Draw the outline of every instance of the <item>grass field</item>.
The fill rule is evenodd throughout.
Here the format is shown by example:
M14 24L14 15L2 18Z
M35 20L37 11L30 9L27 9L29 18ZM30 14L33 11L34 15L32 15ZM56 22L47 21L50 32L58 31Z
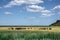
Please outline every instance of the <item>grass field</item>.
M0 27L0 40L60 40L60 26L50 26L52 27ZM15 30L15 28L27 28L23 30ZM14 30L9 29L11 28L14 28ZM44 28L49 28L47 29L46 29ZM50 28L52 29L48 29ZM29 28L29 29L28 30L28 28ZM40 30L39 31L39 29L40 29Z
M34 31L38 32L39 31L50 32L60 32L60 26L51 26L49 27L0 27L0 31Z
M0 32L0 40L60 40L60 33L48 32L50 33L40 32L35 32L37 33L33 32L35 33L31 32Z

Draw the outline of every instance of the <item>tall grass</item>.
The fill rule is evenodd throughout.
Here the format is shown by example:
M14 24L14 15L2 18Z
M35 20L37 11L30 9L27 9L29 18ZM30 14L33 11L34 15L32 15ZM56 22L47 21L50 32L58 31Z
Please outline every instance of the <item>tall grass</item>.
M18 32L14 33L16 32L0 32L0 40L60 40L60 33L42 33L44 32L37 33L27 32L28 33L20 32L16 33Z

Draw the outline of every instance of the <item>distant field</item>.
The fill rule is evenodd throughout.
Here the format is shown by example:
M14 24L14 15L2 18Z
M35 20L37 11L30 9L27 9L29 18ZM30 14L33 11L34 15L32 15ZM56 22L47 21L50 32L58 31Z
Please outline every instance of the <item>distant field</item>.
M22 32L26 31L30 32L28 31L32 32L31 31L39 32L43 31L41 32L60 32L60 26L53 26L45 27L47 26L43 27L42 26L38 27L0 27L0 31L24 31Z

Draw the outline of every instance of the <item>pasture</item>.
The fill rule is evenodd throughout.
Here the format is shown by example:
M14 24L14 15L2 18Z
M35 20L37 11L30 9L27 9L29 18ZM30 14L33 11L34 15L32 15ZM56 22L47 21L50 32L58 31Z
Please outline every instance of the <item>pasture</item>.
M14 31L18 32L19 31L24 31L22 32L26 31L35 32L33 31L37 32L41 32L39 31L46 32L60 32L60 26L53 26L41 27L43 26L37 27L38 26L34 27L0 27L0 31Z
M60 26L52 26L50 27L0 27L0 40L60 40ZM16 28L19 28L17 31ZM24 29L19 29L22 28ZM12 28L13 28L13 29L12 30Z

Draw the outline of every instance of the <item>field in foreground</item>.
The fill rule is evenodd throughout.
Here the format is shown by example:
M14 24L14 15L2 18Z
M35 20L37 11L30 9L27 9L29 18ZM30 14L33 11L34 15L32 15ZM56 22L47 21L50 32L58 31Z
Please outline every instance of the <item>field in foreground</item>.
M24 32L0 32L0 40L60 40L60 33L54 33L52 32L48 33L42 32L38 33L37 31L37 33L27 32L22 33Z
M60 26L51 26L51 27L0 27L0 40L60 40ZM16 30L16 28L19 28L21 30ZM24 28L23 30L21 29L20 28ZM11 28L13 28L13 30ZM26 28L26 29L25 29Z

